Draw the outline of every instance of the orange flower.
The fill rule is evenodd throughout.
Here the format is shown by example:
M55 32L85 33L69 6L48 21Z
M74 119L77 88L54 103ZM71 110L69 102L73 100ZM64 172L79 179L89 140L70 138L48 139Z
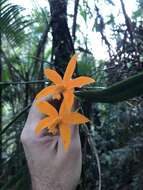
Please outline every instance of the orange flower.
M89 122L89 119L79 113L75 112L71 112L71 106L68 110L66 107L65 101L63 101L60 107L59 114L57 111L52 105L45 101L41 101L43 102L37 102L36 105L38 107L39 111L48 116L49 117L46 117L39 122L35 130L36 134L39 134L44 128L48 128L48 131L52 133L53 134L57 133L59 129L59 131L64 147L65 150L67 150L70 144L71 138L71 125L74 124L80 124L84 123Z
M71 79L72 76L74 72L76 65L77 59L77 55L73 55L66 69L63 79L61 77L56 71L49 69L45 69L44 72L47 78L51 80L54 84L54 85L49 86L45 88L38 93L36 97L36 99L38 99L42 97L49 95L47 94L52 94L54 99L58 99L58 101L61 97L61 95L62 93L67 104L68 105L73 105L74 97L74 96L73 92L75 87L81 87L81 86L89 84L95 82L95 80L89 77L81 76L76 78L72 80Z

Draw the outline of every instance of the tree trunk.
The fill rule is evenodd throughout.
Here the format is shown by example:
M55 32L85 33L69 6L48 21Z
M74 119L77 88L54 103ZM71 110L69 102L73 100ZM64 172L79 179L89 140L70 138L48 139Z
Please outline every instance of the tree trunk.
M2 87L0 87L0 134L2 130ZM2 43L1 36L1 32L0 35L0 82L2 82L2 58L1 60L2 54L1 56L2 50L2 46L1 48ZM2 163L2 134L0 137L0 163ZM3 171L0 171L0 175L2 172Z
M53 62L56 70L63 76L63 74L65 70L67 62L68 62L71 55L74 54L74 48L71 36L69 30L67 22L67 1L65 0L49 0L51 16L51 22L53 41L53 53L52 51Z

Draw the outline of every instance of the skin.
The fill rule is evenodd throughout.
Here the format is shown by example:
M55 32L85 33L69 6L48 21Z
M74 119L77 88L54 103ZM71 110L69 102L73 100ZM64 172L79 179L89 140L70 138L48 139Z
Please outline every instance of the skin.
M26 122L21 135L21 141L23 145L29 169L31 175L32 185L33 190L75 190L79 182L81 173L81 147L78 126L71 126L71 143L69 149L65 153L61 139L59 135L53 136L47 133L47 130L43 131L38 137L35 133L35 129L37 124L44 116L38 111L37 107L33 104L31 108ZM58 107L59 102L55 101L56 100L51 100L51 96L43 99Z

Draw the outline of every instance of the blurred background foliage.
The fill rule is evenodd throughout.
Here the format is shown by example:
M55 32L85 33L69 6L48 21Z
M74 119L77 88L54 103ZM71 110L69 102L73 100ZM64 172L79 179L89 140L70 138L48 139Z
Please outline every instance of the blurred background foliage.
M104 4L108 5L114 9L117 3L112 0L106 0L102 1L102 7L98 0L93 1L92 8L88 0L63 1L61 2L67 6L67 15L70 35L65 26L63 28L68 37L72 41L65 50L65 55L62 51L64 47L59 48L56 43L60 37L60 32L55 38L52 16L52 5L50 0L44 8L40 6L33 6L30 15L21 7L8 0L1 0L0 3L0 103L0 190L31 190L30 179L22 147L19 138L25 122L31 102L32 102L36 93L45 85L44 81L43 68L48 67L55 68L60 70L61 65L56 66L56 56L61 55L65 58L75 51L80 53L77 70L78 74L91 76L96 79L96 89L102 89L107 88L116 83L141 72L143 68L143 0L136 0L136 8L129 17L123 0L120 0L120 9L122 16L122 21L119 23L112 12L108 15L104 16L102 8ZM125 101L112 104L110 103L92 103L88 97L81 104L86 115L92 119L92 124L88 126L91 135L98 152L101 168L102 186L102 190L143 190L143 98L140 96ZM87 141L88 135L82 130L85 126L81 126L81 131L80 131L83 150L83 167L81 181L78 189L84 189L89 190L98 189L99 177L96 160L93 156L91 146ZM92 31L99 35L108 55L106 59L97 59L92 51L91 42L87 33L83 30L83 26L78 20L79 16L83 20L87 28L91 19L92 21ZM98 48L98 41L95 40L95 49ZM72 4L73 10L69 9ZM60 59L66 61L61 56Z

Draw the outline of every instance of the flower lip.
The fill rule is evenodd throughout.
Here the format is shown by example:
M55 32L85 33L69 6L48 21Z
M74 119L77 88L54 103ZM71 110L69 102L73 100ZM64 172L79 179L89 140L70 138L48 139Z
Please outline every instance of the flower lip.
M62 117L60 115L56 120L57 124L60 124L62 121Z
M64 93L62 92L66 91L66 85L62 84L59 85L58 84L56 89L57 93Z

